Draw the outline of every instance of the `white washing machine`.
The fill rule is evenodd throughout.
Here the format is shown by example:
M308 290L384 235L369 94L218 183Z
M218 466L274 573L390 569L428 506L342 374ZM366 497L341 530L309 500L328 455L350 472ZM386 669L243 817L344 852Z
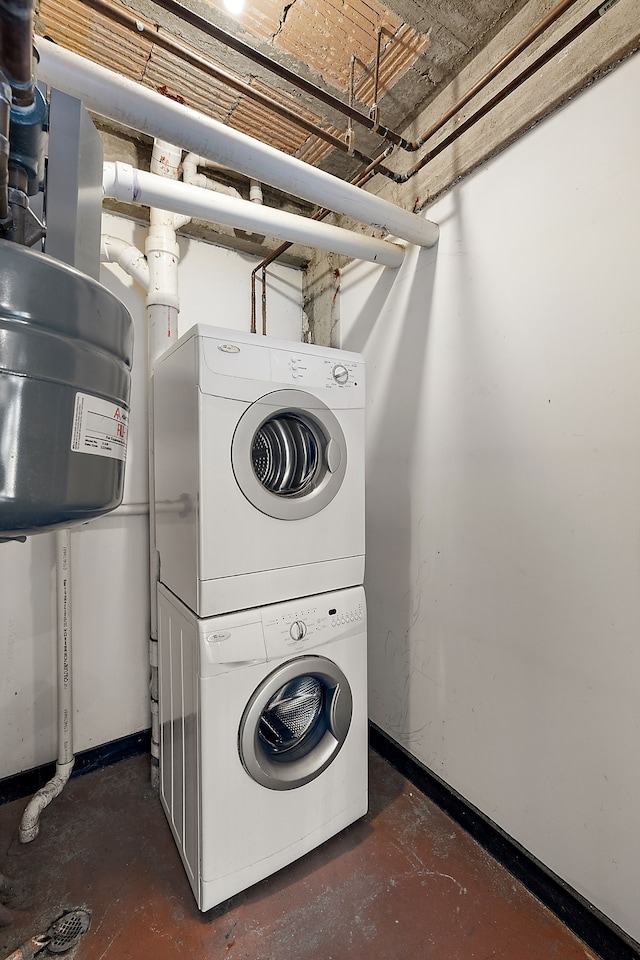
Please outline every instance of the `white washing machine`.
M199 907L207 910L297 859L366 813L368 800L367 773L366 620L364 590L360 587L200 620L161 584L159 588L160 754L161 799Z
M199 616L208 616L363 583L364 574L364 362L358 354L199 325L191 329L159 362L154 373L156 526L161 581Z

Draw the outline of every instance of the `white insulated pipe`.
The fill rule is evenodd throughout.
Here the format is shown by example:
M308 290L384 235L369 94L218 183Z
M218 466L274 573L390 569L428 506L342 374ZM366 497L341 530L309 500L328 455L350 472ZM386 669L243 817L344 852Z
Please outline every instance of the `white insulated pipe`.
M40 59L38 70L39 79L81 100L87 109L154 137L160 137L198 155L217 161L238 172L290 194L386 231L390 234L420 246L431 247L437 243L440 228L436 224L254 139L219 122L70 52L43 38L36 39Z
M235 198L199 187L166 179L134 168L127 163L104 163L103 191L105 196L124 202L137 203L180 213L188 213L197 218L242 229L249 232L266 234L282 240L290 241L397 268L403 261L404 249L397 244L357 234L341 228L266 206Z
M57 605L57 648L58 670L57 696L58 730L58 754L55 774L51 780L34 795L24 811L19 830L20 843L29 843L38 836L41 813L62 791L71 774L74 764L73 739L73 716L71 662L71 575L70 532L67 528L56 532L56 583Z

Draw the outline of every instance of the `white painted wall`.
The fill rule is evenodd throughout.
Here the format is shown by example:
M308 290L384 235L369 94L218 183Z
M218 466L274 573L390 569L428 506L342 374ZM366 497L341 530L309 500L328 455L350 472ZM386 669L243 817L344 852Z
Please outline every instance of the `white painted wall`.
M640 317L639 255L640 191L638 186L640 57L636 56L544 122L453 190L427 212L443 229L438 249L411 253L398 273L360 264L346 271L342 281L341 323L345 348L363 351L368 362L367 573L370 643L370 710L374 721L631 935L640 941L640 837L637 800L640 792Z
M114 514L73 529L71 540L73 588L72 602L75 751L81 751L149 727L148 686L149 589L148 584L148 517L142 516L119 517ZM55 759L57 746L55 723L56 681L55 650L55 535L41 534L21 543L0 544L0 779ZM181 239L180 293L181 297L180 334L199 321L235 329L250 330L250 274L257 261L206 243ZM115 264L102 267L101 281L126 303L134 318L136 328L129 441L124 501L138 503L147 501L146 416L146 343L144 294ZM302 320L301 271L278 265L269 270L269 335L300 341ZM103 231L127 240L144 249L145 228L107 214L103 219Z

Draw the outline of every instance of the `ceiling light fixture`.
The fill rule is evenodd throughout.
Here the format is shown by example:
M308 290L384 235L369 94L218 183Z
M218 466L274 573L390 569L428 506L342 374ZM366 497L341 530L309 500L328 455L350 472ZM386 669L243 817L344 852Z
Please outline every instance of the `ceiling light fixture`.
M244 4L245 0L224 0L224 5L228 12L234 15L237 15L243 12Z

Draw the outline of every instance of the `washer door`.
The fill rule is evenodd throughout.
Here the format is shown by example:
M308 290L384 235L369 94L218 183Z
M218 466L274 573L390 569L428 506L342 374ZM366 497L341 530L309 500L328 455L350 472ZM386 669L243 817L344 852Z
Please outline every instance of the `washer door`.
M340 751L350 727L352 712L352 696L346 676L335 663L323 657L305 656L286 663L269 675L254 692L244 712L239 729L239 753L247 773L260 784L274 790L292 789L312 781L324 771Z
M346 472L347 452L344 434L337 419L330 409L318 398L298 390L279 390L265 396L248 407L238 423L233 438L231 455L235 478L245 497L261 512L276 519L291 520L306 518L319 512L336 496Z

